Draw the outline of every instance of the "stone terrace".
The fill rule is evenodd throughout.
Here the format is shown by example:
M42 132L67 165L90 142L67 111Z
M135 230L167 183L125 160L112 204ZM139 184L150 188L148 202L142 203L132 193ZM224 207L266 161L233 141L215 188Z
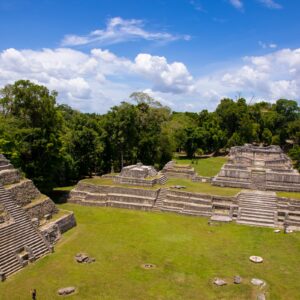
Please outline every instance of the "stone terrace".
M194 216L202 216L209 217L214 221L236 221L241 224L257 226L278 227L288 226L295 229L300 230L300 201L284 198L277 198L274 192L270 192L247 190L241 192L235 196L223 196L183 191L173 188L154 188L150 189L116 186L90 183L85 181L80 181L70 194L69 202L85 205L114 207L150 211L172 212Z
M36 227L32 223L27 213L19 206L14 202L9 192L8 192L0 185L0 202L4 209L8 215L8 219L4 222L0 224L0 278L3 280L9 275L20 269L30 262L31 262L50 252L50 245Z
M4 156L0 154L0 184L1 188L0 193L1 199L1 203L0 207L4 207L2 214L0 209L0 224L0 234L1 238L0 249L0 275L3 271L6 277L28 263L28 261L32 261L49 252L50 245L56 241L64 231L76 225L76 221L72 212L61 213L50 198L40 193L31 180L22 177L19 171L15 169ZM6 265L1 267L1 259L4 259L8 253L12 253L11 258ZM23 263L21 257L21 253L26 258ZM18 266L17 261L21 262ZM59 218L55 217L59 214ZM44 248L43 243L46 245ZM22 231L22 225L24 230Z
M165 183L167 179L165 175L158 173L153 166L145 166L141 163L137 163L136 165L132 165L124 167L119 175L114 176L114 180L116 183L130 185L150 187L155 185L156 184L161 184L161 185Z
M213 185L263 190L300 191L300 175L297 170L293 169L291 161L283 152L279 146L259 147L248 145L231 148L228 162L224 165L219 173L212 181Z

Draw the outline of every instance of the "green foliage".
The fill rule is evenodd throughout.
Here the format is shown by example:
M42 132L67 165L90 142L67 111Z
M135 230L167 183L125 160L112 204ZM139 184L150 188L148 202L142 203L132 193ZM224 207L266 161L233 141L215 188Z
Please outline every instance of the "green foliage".
M243 97L235 101L228 98L222 100L213 113L203 109L200 113L190 112L173 112L144 92L135 92L130 95L130 101L111 108L109 112L103 115L81 113L66 105L57 105L56 101L57 93L27 80L19 80L13 84L7 85L0 90L0 152L6 155L16 167L20 168L44 193L50 191L54 186L72 184L83 177L110 172L111 170L118 171L124 166L140 161L160 168L171 159L173 151L184 151L190 159L205 154L222 152L232 146L252 143L277 144L288 150L294 144L292 152L293 158L300 141L300 115L297 101L282 99L273 104L262 102L248 105ZM297 166L298 159L294 158Z
M300 147L299 145L295 145L289 152L289 154L293 161L296 168L300 171Z
M263 144L270 145L272 142L272 132L267 128L265 128L262 133L262 141L265 143Z

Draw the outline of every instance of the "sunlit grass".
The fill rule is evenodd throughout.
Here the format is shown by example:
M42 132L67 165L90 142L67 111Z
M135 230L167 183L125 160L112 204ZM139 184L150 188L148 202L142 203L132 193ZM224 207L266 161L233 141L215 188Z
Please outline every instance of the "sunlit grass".
M251 278L260 278L266 281L267 299L299 299L300 255L300 233L287 234L275 234L272 229L251 227L234 224L221 224L217 226L208 226L206 218L181 216L176 214L144 212L109 208L86 207L67 204L59 207L75 211L78 226L65 234L55 248L55 252L29 266L0 284L0 300L17 300L30 299L30 289L37 288L38 299L47 300L63 299L56 294L59 287L74 286L78 289L76 294L67 298L77 300L81 299L94 300L149 300L153 299L168 300L191 300L230 299L247 300L256 299L258 289L250 285ZM74 261L74 255L79 252L85 252L97 259L94 264L79 264ZM214 277L226 278L228 286L216 287L211 283ZM263 264L254 264L249 261L249 255L261 255L264 259ZM154 270L144 270L140 266L145 263L151 263L157 266ZM240 275L243 279L242 284L235 286L232 282L235 275Z
M202 159L198 158L192 160L190 159L180 157L176 157L175 160L178 164L190 164L195 170L199 175L204 176L211 177L217 175L223 165L223 164L227 162L227 158L223 157L219 157L201 158Z

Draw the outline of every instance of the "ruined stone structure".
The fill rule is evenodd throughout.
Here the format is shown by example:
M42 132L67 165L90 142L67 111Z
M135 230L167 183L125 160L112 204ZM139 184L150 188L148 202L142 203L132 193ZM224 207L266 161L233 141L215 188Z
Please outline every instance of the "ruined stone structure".
M58 214L58 209L50 198L40 193L31 180L26 179L22 177L20 172L14 168L4 156L0 154L0 279L3 279L33 261L50 252L53 244L60 236L63 232L76 225L75 219L72 212L66 212Z
M300 206L299 201L286 198L278 198L274 192L244 190L232 197L211 195L177 190L173 188L162 188L147 190L140 188L131 188L100 185L93 184L81 181L70 194L69 202L85 205L96 206L105 206L152 211L174 212L186 215L210 217L213 221L235 221L240 224L270 227L279 227L288 226L294 229L300 230Z
M297 170L293 169L290 159L285 155L279 146L259 147L247 144L244 146L231 147L228 162L224 165L219 173L212 181L212 185L236 187L251 189L264 190L300 191L300 175Z
M133 185L138 186L153 186L156 184L163 184L165 183L167 179L164 175L159 173L151 166L145 166L141 163L137 163L136 165L132 165L124 167L123 168L120 174L115 176L114 179L115 182L121 184Z
M194 168L189 165L184 165L178 164L177 165L175 161L169 161L164 167L162 171L168 178L178 178L193 179L196 175Z
M182 164L178 164L174 161L171 161L166 164L161 172L166 175L167 178L180 178L189 179L193 181L200 182L211 182L211 178L209 177L200 176L197 174L192 166L187 164L186 165Z

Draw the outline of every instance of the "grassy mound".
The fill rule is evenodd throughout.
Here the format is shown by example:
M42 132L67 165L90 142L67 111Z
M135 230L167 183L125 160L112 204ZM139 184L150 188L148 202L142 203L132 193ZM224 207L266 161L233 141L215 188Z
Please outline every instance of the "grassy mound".
M175 160L178 164L190 164L195 170L199 175L204 176L211 177L217 175L220 170L225 163L227 162L227 158L223 157L200 158L193 159L193 160L185 158L186 157L176 157Z
M105 299L115 300L182 299L196 300L223 299L256 299L258 290L249 283L251 278L261 278L267 282L268 299L299 299L300 255L300 234L275 234L272 229L250 227L233 224L227 224L208 226L206 218L189 217L166 213L148 213L121 209L86 207L66 204L59 207L74 211L79 225L65 234L56 247L55 253L48 256L27 267L1 284L0 293L0 300L30 299L30 290L36 287L39 299L48 300L63 299L55 293L60 287L73 286L78 287L78 293L68 298L73 299ZM79 252L85 252L96 258L96 262L91 264L79 264L74 262L74 255ZM217 287L212 284L213 277L225 278L229 284L223 287ZM263 264L253 264L248 259L250 255L258 255L264 258ZM234 275L243 276L243 283L239 285L231 284ZM157 268L146 270L140 266L146 263L155 264Z

